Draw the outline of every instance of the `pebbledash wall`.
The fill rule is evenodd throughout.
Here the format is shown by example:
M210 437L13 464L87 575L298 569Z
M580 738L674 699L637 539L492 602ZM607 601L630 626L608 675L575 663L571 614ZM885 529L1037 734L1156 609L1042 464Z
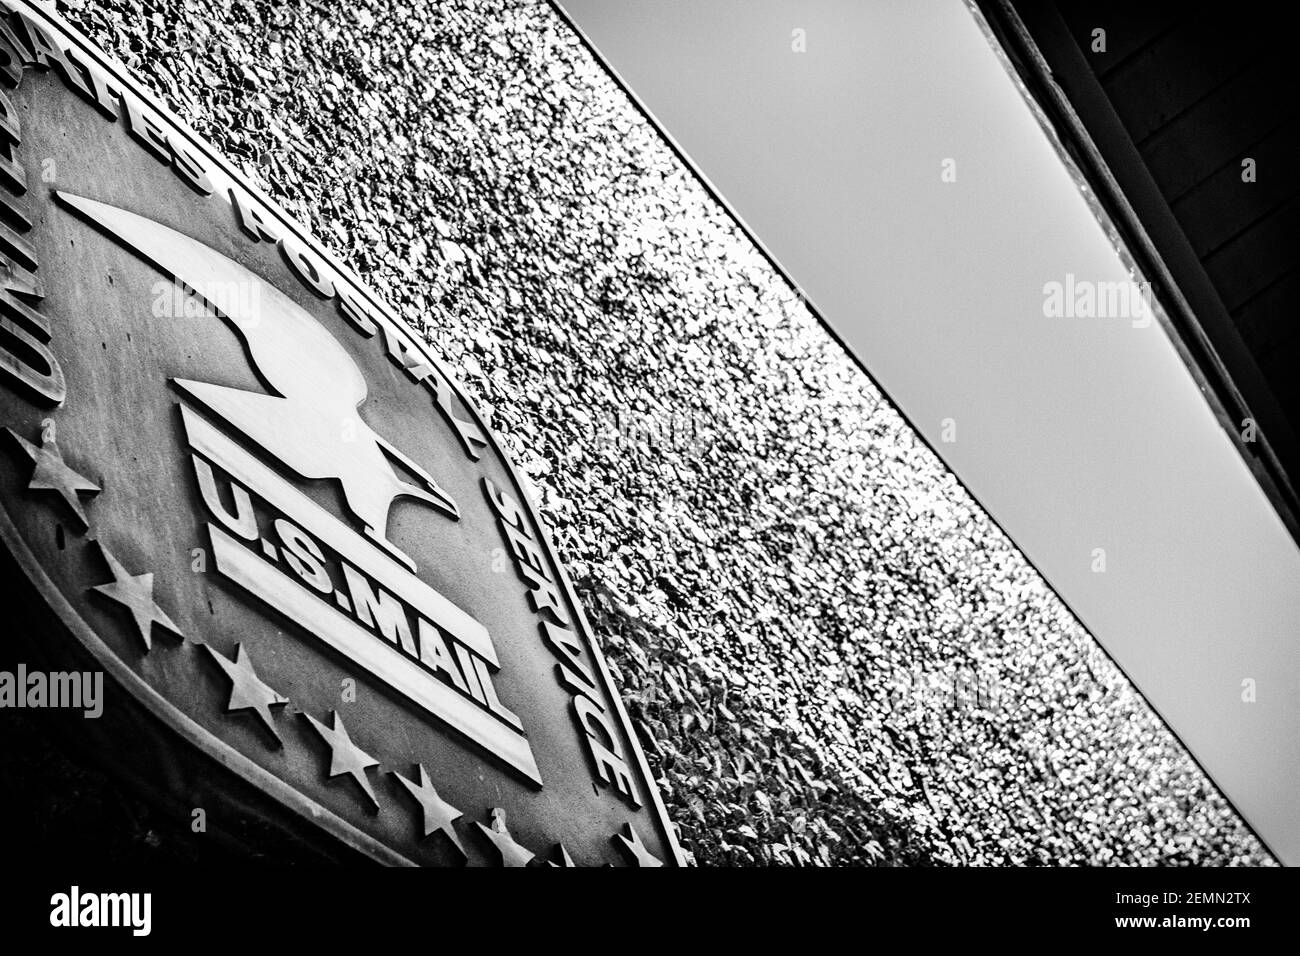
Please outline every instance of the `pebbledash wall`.
M503 2L164 0L65 0L58 11L122 61L200 133L226 152L427 335L466 384L527 470L609 658L685 846L700 864L806 863L1273 863L1269 855L1090 636L682 164L545 0Z

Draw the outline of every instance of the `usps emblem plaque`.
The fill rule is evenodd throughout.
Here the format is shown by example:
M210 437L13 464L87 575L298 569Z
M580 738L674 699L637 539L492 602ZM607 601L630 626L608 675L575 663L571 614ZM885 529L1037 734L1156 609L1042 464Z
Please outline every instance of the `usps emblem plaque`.
M683 858L627 716L564 570L508 456L443 363L346 269L86 39L45 9L5 2L0 45L0 514L9 572L23 584L16 622L40 661L102 669L111 688L97 746L136 781L153 786L178 808L203 799L222 809L209 825L237 833L241 811L300 838L388 863L434 865L678 865Z

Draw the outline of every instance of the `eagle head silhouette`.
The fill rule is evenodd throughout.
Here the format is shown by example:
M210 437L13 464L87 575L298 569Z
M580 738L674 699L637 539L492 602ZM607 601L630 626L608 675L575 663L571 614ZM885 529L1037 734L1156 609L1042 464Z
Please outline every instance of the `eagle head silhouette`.
M172 382L303 478L338 480L348 509L375 543L412 572L415 563L386 538L388 517L392 502L401 496L419 500L457 520L460 514L455 502L426 471L368 426L358 411L367 397L367 382L349 353L324 326L290 298L239 263L176 230L127 210L58 190L55 197L202 298L210 308L233 326L246 346L254 368L273 394L176 378ZM239 288L229 283L256 283L257 297L215 295L212 290ZM398 461L421 480L419 486L401 479L391 461Z

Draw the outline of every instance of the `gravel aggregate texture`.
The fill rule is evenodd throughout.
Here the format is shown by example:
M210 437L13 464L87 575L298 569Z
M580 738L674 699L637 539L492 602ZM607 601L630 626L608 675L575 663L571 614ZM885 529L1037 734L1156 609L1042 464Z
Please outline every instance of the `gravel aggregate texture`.
M350 1L63 0L57 10L121 61L420 329L460 377L525 470L610 661L686 849L699 864L1260 864L1274 861L1100 647L693 176L554 10L542 0Z

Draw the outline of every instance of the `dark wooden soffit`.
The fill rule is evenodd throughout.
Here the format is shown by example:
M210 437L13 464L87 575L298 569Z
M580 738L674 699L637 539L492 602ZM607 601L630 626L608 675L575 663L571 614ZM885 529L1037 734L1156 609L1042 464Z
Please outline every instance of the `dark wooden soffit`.
M1219 417L1297 541L1300 532L1300 284L1300 105L1295 94L1297 59L1288 47L1287 5L1256 3L1126 3L1108 0L979 0L979 6L1012 62L1090 182L1164 306L1181 351ZM1243 420L1258 423L1257 441L1243 441ZM1254 160L1254 183L1243 180L1243 160Z

